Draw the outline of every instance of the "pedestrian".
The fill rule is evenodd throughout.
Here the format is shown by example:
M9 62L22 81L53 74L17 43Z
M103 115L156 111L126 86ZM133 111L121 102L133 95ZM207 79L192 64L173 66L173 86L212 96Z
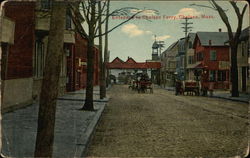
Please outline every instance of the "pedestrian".
M175 85L175 95L181 94L181 82L178 80L176 80Z

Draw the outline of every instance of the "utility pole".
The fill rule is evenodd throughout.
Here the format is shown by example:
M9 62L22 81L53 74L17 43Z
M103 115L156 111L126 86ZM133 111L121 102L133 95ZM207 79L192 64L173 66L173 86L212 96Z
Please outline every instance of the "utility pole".
M190 29L194 28L188 25L194 24L191 22L187 22L190 21L188 20L193 18L188 18L186 18L188 17L184 18L185 20L185 22L184 23L180 23L184 25L185 26L180 28L183 28L185 33L185 37L187 37L187 33L190 31L193 31Z
M192 30L193 27L189 26L193 24L192 22L188 22L188 21L193 18L189 18L188 17L184 18L185 20L185 22L180 24L184 25L184 27L180 27L184 29L185 35L185 45L184 43L185 48L184 63L184 80L186 80L186 73L187 61L187 57L188 43L189 41L187 40L189 40L187 36L189 31L193 31Z

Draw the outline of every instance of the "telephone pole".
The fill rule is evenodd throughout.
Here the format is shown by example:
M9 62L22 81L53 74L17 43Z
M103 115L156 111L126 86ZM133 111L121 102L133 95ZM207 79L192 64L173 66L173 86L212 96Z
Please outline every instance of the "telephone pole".
M190 21L188 20L193 18L186 18L188 17L182 19L185 19L185 22L184 23L180 23L184 25L185 26L180 28L183 28L185 33L185 37L187 37L187 33L190 31L193 31L190 29L194 28L188 25L194 24L191 22L187 22Z

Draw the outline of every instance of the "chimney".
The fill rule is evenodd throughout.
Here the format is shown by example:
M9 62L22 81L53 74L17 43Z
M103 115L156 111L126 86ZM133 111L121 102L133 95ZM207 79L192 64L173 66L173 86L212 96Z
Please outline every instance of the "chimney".
M209 41L209 45L211 46L212 45L212 41L210 39Z
M221 30L223 29L219 28L219 32L223 31Z

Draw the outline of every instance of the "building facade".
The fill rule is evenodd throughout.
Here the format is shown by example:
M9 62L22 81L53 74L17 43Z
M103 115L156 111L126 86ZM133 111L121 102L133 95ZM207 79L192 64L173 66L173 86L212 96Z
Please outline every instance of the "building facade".
M194 47L194 53L195 59L193 67L194 71L197 70L201 70L205 72L206 76L204 74L205 83L209 85L214 89L229 89L230 77L230 71L229 46L225 45L225 42L228 41L228 33L226 32L197 32L195 37L194 44L193 49Z
M179 80L183 80L181 81L185 80L185 73L186 57L185 59L186 55L186 38L181 38L178 43L178 52L176 56L176 78Z
M248 27L243 30L242 31L240 38L240 42L238 46L237 54L238 68L238 83L239 91L245 93L250 93L250 86L249 65L248 61L249 57L249 27Z
M193 49L194 39L196 34L194 33L189 33L187 37L187 41L185 42L187 42L186 57L186 62L185 77L186 75L185 79L188 80L196 80L195 77L194 73L194 69L193 68L195 63L194 48Z
M162 79L161 85L164 87L173 87L174 85L175 78L176 66L176 56L178 52L178 41L177 41L172 44L162 53L161 58L161 65L162 63L161 72L161 81Z
M2 55L1 62L1 82L3 98L2 99L2 108L3 110L31 104L39 100L45 64L45 58L47 50L50 21L49 10L50 12L51 5L50 1L39 0L34 2L30 1L26 2L16 1L1 2L2 7L0 21L4 25L0 28L1 40L1 51ZM60 85L59 95L63 94L67 91L72 91L87 87L86 86L86 79L87 73L86 69L87 53L87 41L78 34L74 32L74 27L72 20L69 16L69 12L67 10L64 38L64 51L62 57L61 70L59 83ZM99 75L99 69L98 48L95 46L95 57L94 61L95 65L93 85L98 85Z
M116 57L113 61L107 64L107 68L109 69L109 74L113 76L113 77L116 81L116 83L124 83L122 76L128 75L126 76L133 75L136 73L147 73L149 77L152 81L151 71L154 70L159 70L161 66L161 63L159 62L152 62L154 61L147 62L149 61L143 62L136 62L133 58L129 57L128 58L125 62L118 57Z

